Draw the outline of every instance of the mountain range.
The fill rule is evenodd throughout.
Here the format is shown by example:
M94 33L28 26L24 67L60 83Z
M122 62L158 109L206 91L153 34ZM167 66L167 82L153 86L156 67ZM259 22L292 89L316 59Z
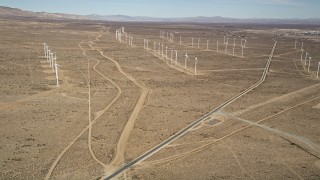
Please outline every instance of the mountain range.
M206 17L202 16L194 17L170 18L145 17L141 16L136 16L114 15L99 15L95 14L89 15L82 15L68 14L58 13L36 12L28 11L15 8L0 6L0 17L16 17L48 19L71 19L96 20L105 21L128 22L178 22L201 23L228 23L251 24L303 24L316 25L320 25L320 18L302 19L284 19L250 18L246 19L234 18L229 18L217 16L211 17Z

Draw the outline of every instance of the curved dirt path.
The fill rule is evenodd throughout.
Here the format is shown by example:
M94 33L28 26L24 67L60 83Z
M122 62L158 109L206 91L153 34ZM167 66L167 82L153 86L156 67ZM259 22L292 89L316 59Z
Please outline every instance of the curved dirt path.
M115 156L113 160L107 168L106 167L107 174L112 172L124 163L124 155L127 143L132 131L134 127L135 122L144 106L144 104L149 93L149 89L145 84L128 74L123 71L121 65L116 61L109 57L104 54L104 52L96 48L95 48L91 45L90 47L99 52L100 52L101 56L102 56L111 61L115 64L119 72L129 79L131 81L137 86L141 89L141 94L124 128L118 142Z
M106 108L101 111L98 112L96 117L92 120L89 120L89 122L88 126L83 129L69 144L68 146L63 149L63 150L58 156L54 162L51 166L45 178L47 180L50 178L52 173L61 159L62 157L83 134L88 130L92 128L92 126L100 116L108 110L116 101L120 96L122 92L119 86L118 86L110 79L106 77L100 72L98 70L94 69L98 73L107 80L109 81L117 88L118 92L116 96L109 104ZM106 165L97 159L94 154L91 148L91 138L88 138L88 148L89 146L91 150L89 150L92 156L95 160L96 161L104 167L106 166ZM84 41L81 41L78 46L83 51L83 55L87 57L85 49L80 45L84 43ZM91 116L91 106L89 109L89 116ZM90 88L88 93L90 94ZM89 62L88 64L88 69L89 67ZM90 100L88 100L89 102L90 105ZM88 62L90 61L88 58ZM98 64L99 63L95 64L98 65ZM90 119L92 118L90 117L89 117Z
M105 168L106 166L106 164L105 164L98 159L95 155L92 149L92 124L93 126L92 120L91 113L92 115L91 104L91 85L90 74L90 64L89 66L90 59L88 62L88 73L89 81L88 85L89 93L88 92L89 100L89 111L88 116L89 122L88 139L88 148L91 155L93 159L97 162L102 166ZM100 61L98 59L97 62L93 67L93 69L101 75L106 79L109 79L107 78L97 70L96 71L96 66L98 65ZM95 117L99 117L109 108L107 105L107 109L102 110L102 112L100 112L100 111L96 113L98 115ZM118 98L121 94L122 90L121 92L120 86L119 88L116 84L112 84L115 85L118 90L118 96L115 96ZM91 58L89 56L85 55L87 58ZM111 82L110 79L109 81Z

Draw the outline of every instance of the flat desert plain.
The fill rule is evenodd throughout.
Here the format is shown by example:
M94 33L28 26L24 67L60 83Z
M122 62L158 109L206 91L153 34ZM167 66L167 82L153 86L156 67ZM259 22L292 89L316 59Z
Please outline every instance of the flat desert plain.
M80 20L63 20L8 18L0 18L0 127L0 179L100 179L107 178L124 166L124 170L114 176L115 179L320 179L320 81L317 77L320 44L319 37L303 35L302 32L319 30L320 27L302 26L219 24L152 23L126 23ZM59 87L57 87L56 73L45 56L43 42L57 56ZM134 160L156 146L159 148L148 156L132 164ZM120 35L115 32L124 26L124 32ZM175 137L168 143L164 143L169 137ZM247 43L241 47L241 39ZM169 39L173 34L173 42ZM193 126L189 125L197 121Z

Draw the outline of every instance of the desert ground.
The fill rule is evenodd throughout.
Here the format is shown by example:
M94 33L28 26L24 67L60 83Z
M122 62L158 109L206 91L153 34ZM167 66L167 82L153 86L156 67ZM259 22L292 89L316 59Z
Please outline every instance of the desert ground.
M320 30L317 26L214 24L158 23L128 23L79 20L65 20L0 18L0 79L1 83L0 108L0 179L104 179L169 138L174 136L200 118L207 116L171 142L164 145L155 152L116 175L113 179L320 179L320 81L317 77L318 63L320 59L320 37L301 35L300 32ZM43 42L47 44L57 57L59 81L60 87L56 87L56 76L45 57ZM116 37L116 30L124 26L127 37L133 37L132 46L128 44L128 39L123 34L121 42ZM247 40L242 58L240 42L242 38ZM169 42L166 32L174 34L174 42ZM309 53L312 58L309 65L309 58L305 59L305 52ZM228 46L224 45L224 36L229 37ZM144 45L144 40L148 40L148 50ZM160 37L160 31L165 32L164 37ZM185 61L186 51L189 58ZM195 74L195 62L198 68ZM235 97L232 102L224 104ZM304 52L301 52L302 41Z

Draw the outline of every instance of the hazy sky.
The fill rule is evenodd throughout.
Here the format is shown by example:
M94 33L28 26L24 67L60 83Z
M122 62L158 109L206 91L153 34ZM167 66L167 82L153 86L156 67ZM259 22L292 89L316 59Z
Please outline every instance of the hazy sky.
M148 16L157 17L180 17L203 16L218 16L244 18L320 18L320 0L0 0L0 5L19 8L34 11L41 11L63 13L80 14L85 15L89 14L112 15Z

